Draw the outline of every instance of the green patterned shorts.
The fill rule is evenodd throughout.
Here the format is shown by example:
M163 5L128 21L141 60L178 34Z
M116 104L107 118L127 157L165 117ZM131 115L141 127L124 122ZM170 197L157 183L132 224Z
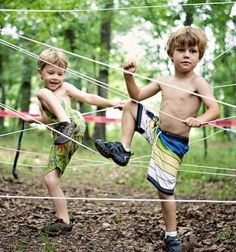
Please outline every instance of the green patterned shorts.
M70 141L66 143L59 145L52 145L49 155L48 165L45 170L45 174L57 168L59 169L59 175L60 177L64 173L65 169L69 163L74 152L79 148L79 144L78 144L74 142ZM82 115L79 111L73 110L72 109L70 116L71 116L71 120L76 123L80 130L79 131L74 137L73 139L78 142L80 143L82 142L85 130L85 123L84 119ZM58 136L56 132L52 132L52 136L53 140Z

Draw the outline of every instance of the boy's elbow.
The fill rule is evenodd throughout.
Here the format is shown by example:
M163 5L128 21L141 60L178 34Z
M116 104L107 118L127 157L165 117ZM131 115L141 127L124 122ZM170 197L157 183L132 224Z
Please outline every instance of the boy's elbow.
M143 100L141 96L137 94L135 95L130 95L130 98L135 101L139 101L138 102Z

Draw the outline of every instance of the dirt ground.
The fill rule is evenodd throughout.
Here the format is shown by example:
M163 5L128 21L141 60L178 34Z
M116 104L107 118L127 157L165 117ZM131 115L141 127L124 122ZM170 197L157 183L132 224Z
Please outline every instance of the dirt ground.
M147 252L163 251L163 242L164 228L162 216L159 203L141 202L89 201L73 200L68 201L68 205L73 226L73 230L71 234L52 238L42 234L40 231L45 222L54 218L54 210L50 200L30 199L6 199L0 198L0 252L24 251L37 252L41 251L74 252ZM210 203L191 204L189 203L178 203L178 232L183 240L183 251L215 251L219 252L224 251L230 252L236 251L236 212L235 205L226 204ZM100 188L89 185L70 183L64 189L66 195L72 197L112 197L120 198L120 195L131 195L129 188L122 187L113 189L113 185L107 185L107 188ZM47 196L47 192L39 181L38 183L27 181L17 182L0 176L0 195L22 195ZM136 192L132 191L132 198L146 198L144 192Z

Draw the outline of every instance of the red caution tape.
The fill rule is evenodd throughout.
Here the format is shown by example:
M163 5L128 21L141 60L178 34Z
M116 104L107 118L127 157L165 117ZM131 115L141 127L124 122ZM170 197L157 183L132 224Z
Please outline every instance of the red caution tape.
M84 117L86 122L103 123L120 123L121 121L121 119L117 118L109 118L104 116L86 115ZM236 125L236 120L230 120L226 119L224 120L220 120L212 121L211 124L213 124L217 126L226 127L235 127ZM13 117L18 118L18 116L14 113L10 111L6 111L0 110L0 117ZM31 116L36 118L40 116L39 114L31 114L27 112L22 112L20 113L31 115Z
M104 116L86 115L84 117L86 122L103 123L118 123L122 120L121 119L117 118L109 118ZM10 111L6 111L0 110L0 117L11 117L18 118L18 116L16 114L17 112L14 113ZM19 112L21 113L31 115L31 116L36 118L40 116L39 114L31 114L27 112Z

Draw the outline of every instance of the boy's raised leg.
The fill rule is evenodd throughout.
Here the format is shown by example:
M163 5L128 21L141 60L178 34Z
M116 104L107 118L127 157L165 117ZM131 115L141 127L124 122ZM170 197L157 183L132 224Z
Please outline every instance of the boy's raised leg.
M121 143L119 142L106 142L100 139L96 139L95 144L95 145L97 149L104 157L108 158L112 158L113 161L117 164L121 166L126 166L128 163L131 155L130 148L130 147L134 133L135 128L135 124L137 109L137 103L135 103L131 101L130 101L125 104L125 105L123 109L122 117L122 121L121 132L122 132L121 139Z

